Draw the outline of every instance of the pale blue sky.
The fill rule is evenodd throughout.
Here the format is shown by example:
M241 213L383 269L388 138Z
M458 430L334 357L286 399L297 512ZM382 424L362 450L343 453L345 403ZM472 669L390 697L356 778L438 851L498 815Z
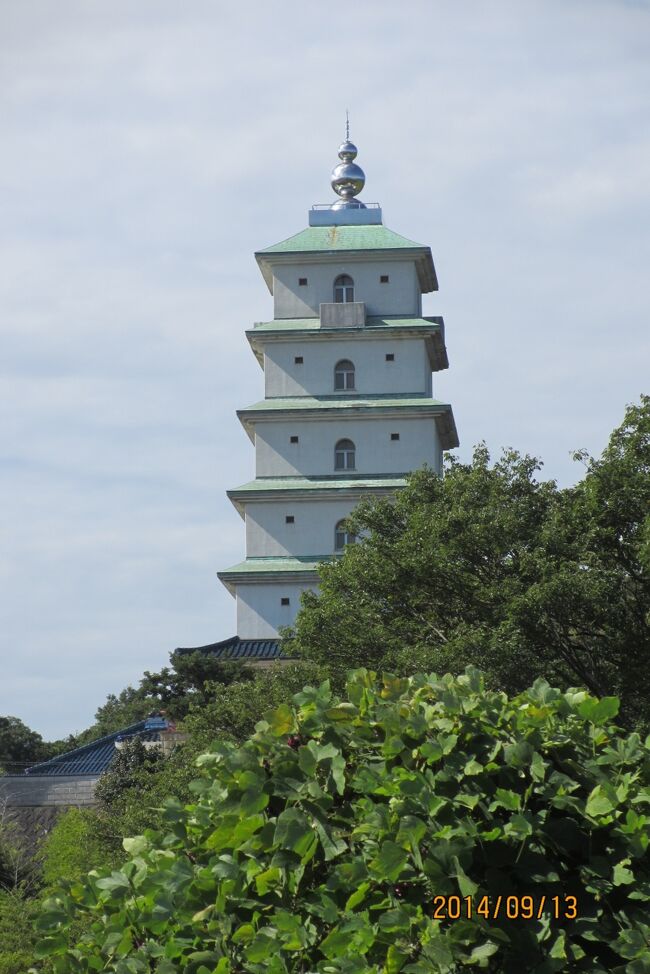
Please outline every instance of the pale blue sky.
M216 571L242 559L244 527L224 491L253 477L253 449L235 417L235 409L262 397L262 374L243 335L252 322L272 317L271 302L252 253L304 228L310 204L330 200L329 177L349 106L352 132L367 179L364 200L381 202L388 227L432 247L441 289L427 301L426 314L444 314L451 368L436 378L435 395L453 403L464 458L481 438L496 452L503 444L542 456L546 475L568 485L582 474L568 456L575 447L598 453L628 404L648 389L648 238L650 210L650 4L602 0L392 2L356 0L347 25L337 23L332 5L300 2L171 2L167 0L5 0L0 5L0 516L1 640L0 714L15 714L49 738L87 727L107 694L166 664L171 649L223 639L235 632L234 601L216 579Z

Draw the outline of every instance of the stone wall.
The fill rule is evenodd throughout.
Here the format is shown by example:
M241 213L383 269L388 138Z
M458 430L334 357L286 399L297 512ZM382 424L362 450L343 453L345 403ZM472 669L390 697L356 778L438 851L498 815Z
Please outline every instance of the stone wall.
M11 807L38 806L84 806L95 804L94 791L98 779L98 775L63 775L59 776L35 775L7 775L0 777L0 802L4 802Z

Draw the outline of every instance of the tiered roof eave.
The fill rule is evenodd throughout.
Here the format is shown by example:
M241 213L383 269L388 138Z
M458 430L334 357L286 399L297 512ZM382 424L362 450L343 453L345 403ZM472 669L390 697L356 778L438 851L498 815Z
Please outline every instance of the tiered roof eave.
M396 418L408 415L412 417L432 417L435 421L442 449L447 450L457 447L459 443L451 405L423 395L408 394L404 396L385 395L365 396L344 399L336 395L313 397L306 396L268 398L236 412L251 441L255 442L255 423L286 418L299 418L303 420L321 420L327 416L336 417L355 415L380 418Z
M312 585L317 581L319 564L330 561L337 556L330 554L315 554L304 556L287 555L283 556L251 557L227 569L217 572L217 576L231 593L235 596L237 584L272 581L302 583Z
M255 253L256 259L269 290L273 294L273 265L298 258L302 261L340 259L341 255L364 258L376 252L389 257L414 259L421 289L424 294L439 289L431 249L396 233L382 224L353 226L311 226L280 242Z
M256 322L253 329L245 331L248 341L259 362L263 366L264 347L269 343L291 340L327 340L333 335L339 340L357 340L361 337L374 339L415 337L424 338L432 371L436 372L449 368L449 362L445 343L444 322L442 317L368 316L366 324L356 327L340 327L322 326L319 317L287 319L278 319L268 322Z
M407 473L378 477L359 475L320 477L305 477L295 476L258 478L245 484L227 491L227 495L242 517L245 517L245 507L247 503L286 498L293 501L320 498L343 500L356 500L369 495L374 497L389 496L407 484Z

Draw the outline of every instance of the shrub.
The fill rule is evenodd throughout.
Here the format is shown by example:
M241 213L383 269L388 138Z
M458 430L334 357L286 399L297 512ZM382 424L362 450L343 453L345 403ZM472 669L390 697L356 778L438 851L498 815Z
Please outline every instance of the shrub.
M42 879L46 887L55 887L62 881L77 881L87 874L89 865L114 864L110 848L100 841L97 825L97 814L94 810L74 808L69 808L57 821L41 848L42 864Z
M131 859L119 870L92 871L85 883L63 889L48 901L38 924L44 935L38 950L60 974L95 971L206 974L281 974L318 971L324 974L450 974L470 966L502 974L558 971L641 974L650 969L647 904L650 897L650 742L622 734L610 723L619 703L613 698L598 700L578 689L562 693L541 680L515 698L484 690L479 672L470 669L461 677L378 678L362 669L350 675L347 700L334 698L327 684L307 688L267 716L244 746L222 743L198 760L207 776L195 784L196 802L186 807L171 799L166 806L167 832L149 832L123 842ZM92 919L87 935L72 947L69 924L81 914Z
M109 768L101 777L96 787L95 795L101 802L109 804L116 801L126 792L132 788L140 786L142 782L159 770L165 760L160 748L147 748L138 736L125 741Z
M35 904L23 898L19 893L0 890L0 974L24 974L33 959L33 946L36 939L32 925L35 913Z

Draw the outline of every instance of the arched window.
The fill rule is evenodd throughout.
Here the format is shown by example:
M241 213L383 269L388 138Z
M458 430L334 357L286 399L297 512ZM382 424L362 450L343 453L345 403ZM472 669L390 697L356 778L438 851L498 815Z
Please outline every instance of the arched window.
M354 283L352 278L348 275L344 274L337 277L334 282L334 303L349 303L354 301Z
M334 389L338 391L345 390L355 390L355 365L349 360L341 360L335 365L334 376Z
M335 551L342 551L346 545L355 543L357 537L347 528L345 520L340 520L335 527Z
M355 454L356 450L355 445L350 439L342 439L337 442L335 448L335 470L355 470Z

